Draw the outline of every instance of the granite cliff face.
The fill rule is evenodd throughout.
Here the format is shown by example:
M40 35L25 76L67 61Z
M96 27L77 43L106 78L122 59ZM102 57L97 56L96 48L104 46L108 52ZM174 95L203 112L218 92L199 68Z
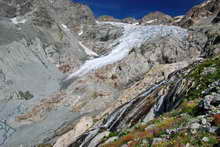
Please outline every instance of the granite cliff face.
M211 122L206 117L211 118L213 113L217 115L219 111L214 112L213 104L218 109L218 83L214 81L219 80L219 57L215 57L220 53L218 10L218 1L212 0L199 6L205 9L197 9L183 17L173 18L159 12L152 13L144 17L141 21L130 18L122 20L117 20L111 17L102 17L96 20L91 11L87 6L66 0L44 0L40 1L34 0L25 1L9 0L0 0L0 108L0 146L5 147L35 146L74 147L83 146L88 147L103 146L130 146L137 144L143 145L161 143L163 146L168 136L174 141L178 138L172 138L169 133L176 121L181 120L189 123L178 126L179 130L192 127L191 118L194 118L200 122L199 116L205 118L207 124ZM201 14L210 10L213 5L213 19L202 25L195 24L189 28L182 28L171 24L187 27L181 23L191 15L196 14L194 19L202 20L207 17ZM197 108L197 101L204 103L199 108L203 114L197 114L196 118L191 113L191 103L182 103L188 100ZM199 137L209 137L214 141L215 135L200 130L204 135ZM145 135L150 133L148 123L153 125L152 129L155 133L151 137ZM157 135L161 132L167 131L166 137ZM170 124L164 121L167 111ZM204 125L204 127L213 129L216 125ZM128 132L138 135L127 138ZM133 126L141 126L142 130L137 130ZM206 97L207 101L202 101L201 97ZM199 79L205 80L201 84ZM191 144L190 139L185 142ZM194 89L199 90L193 94ZM212 89L217 89L214 94ZM176 114L180 114L180 119ZM157 124L158 119L161 123ZM208 60L204 58L213 58ZM192 111L194 115L194 106ZM141 138L141 134L145 139Z

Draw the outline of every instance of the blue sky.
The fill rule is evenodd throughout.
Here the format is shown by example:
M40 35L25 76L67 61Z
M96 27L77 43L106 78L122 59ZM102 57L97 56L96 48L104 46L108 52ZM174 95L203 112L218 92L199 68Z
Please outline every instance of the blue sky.
M72 0L74 1L86 4L92 9L95 15L95 16L108 15L113 16L117 18L123 18L131 16L132 17L139 18L145 15L150 12L157 11L161 11L170 15L175 16L182 15L186 13L189 9L198 4L204 1L205 0Z

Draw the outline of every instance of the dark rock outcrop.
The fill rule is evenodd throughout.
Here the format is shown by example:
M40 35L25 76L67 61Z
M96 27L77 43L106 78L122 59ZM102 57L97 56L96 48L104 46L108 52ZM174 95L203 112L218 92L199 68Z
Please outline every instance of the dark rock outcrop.
M203 24L210 24L211 22L216 23L218 22L218 17L220 9L220 1L218 0L207 0L201 4L194 7L184 16L182 20L177 23L177 25L184 27L189 27L196 24L198 25L198 24L202 25Z

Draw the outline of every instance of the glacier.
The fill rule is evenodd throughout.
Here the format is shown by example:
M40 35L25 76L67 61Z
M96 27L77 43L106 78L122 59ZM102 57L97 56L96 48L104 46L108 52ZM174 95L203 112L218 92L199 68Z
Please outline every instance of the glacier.
M77 78L77 77L81 77L90 72L107 65L112 64L121 60L128 55L131 50L136 47L140 47L142 44L148 40L153 39L159 36L160 37L164 37L168 35L171 35L178 39L183 40L187 38L188 34L187 30L176 26L154 25L145 26L139 25L130 24L115 22L96 22L100 25L105 24L109 24L113 25L117 27L122 27L123 29L123 35L117 39L115 41L112 45L112 51L107 55L97 58L86 61L78 71L72 73L63 80L64 83Z

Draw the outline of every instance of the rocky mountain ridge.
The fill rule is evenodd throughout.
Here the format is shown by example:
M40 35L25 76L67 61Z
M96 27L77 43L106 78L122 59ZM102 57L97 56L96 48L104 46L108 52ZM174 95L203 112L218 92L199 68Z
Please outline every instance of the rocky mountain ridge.
M170 16L161 12L157 11L153 12L152 12L146 15L142 18L138 19L132 18L134 17L129 17L122 19L117 19L111 16L101 16L96 20L100 21L104 21L119 22L127 23L132 24L149 25L160 25L158 24L164 25L168 25L172 23L173 22L173 18Z
M137 23L143 25L159 25L157 24L166 25L175 25L183 27L189 27L195 24L198 25L206 24L211 23L218 23L219 21L219 10L220 4L219 0L215 0L215 1L212 0L208 1L208 0L204 2L196 6L195 6L186 13L186 15L182 16L180 16L172 17L168 15L158 11L149 13L142 18L141 19L129 18L130 17L121 20L108 16L103 16L105 19L103 21L112 21L119 22L132 23L136 24ZM101 21L103 20L101 18L100 21Z

